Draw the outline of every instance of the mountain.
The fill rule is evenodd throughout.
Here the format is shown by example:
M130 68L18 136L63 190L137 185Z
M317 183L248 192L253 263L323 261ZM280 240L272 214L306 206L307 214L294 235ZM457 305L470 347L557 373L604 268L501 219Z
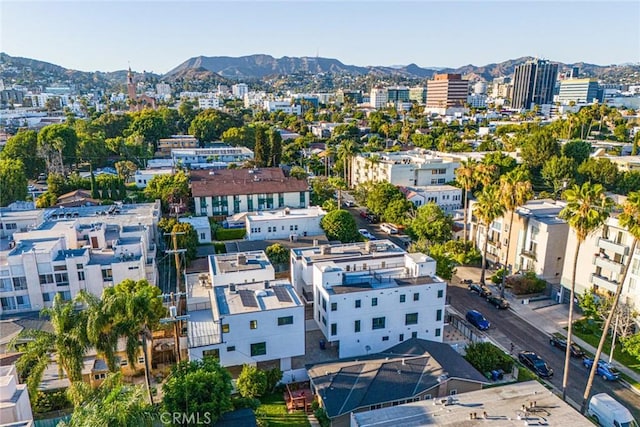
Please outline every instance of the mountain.
M260 54L238 57L208 57L202 56L191 58L165 74L164 79L188 69L202 68L230 79L263 79L267 77L302 73L321 74L319 73L336 74L394 76L428 79L436 73L457 73L474 78L489 81L496 77L512 75L516 66L534 58L529 56L522 57L501 62L478 66L470 64L456 68L445 68L437 67L423 68L413 63L405 66L398 65L386 66L370 66L364 67L351 65L347 65L336 59L313 57L289 57L275 58L269 55ZM604 66L580 62L573 64L567 64L559 63L561 72L575 66L579 67L581 73L587 76L598 77L609 75L615 70L622 71L628 68L632 71L637 71L639 65L619 66L614 65Z

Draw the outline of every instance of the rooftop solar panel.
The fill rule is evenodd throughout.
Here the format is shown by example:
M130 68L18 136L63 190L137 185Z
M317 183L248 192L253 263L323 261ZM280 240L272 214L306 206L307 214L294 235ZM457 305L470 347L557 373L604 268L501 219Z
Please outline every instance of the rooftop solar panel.
M257 300L256 300L254 292L249 290L241 290L237 292L240 296L243 306L248 307L258 307Z
M291 297L286 287L281 286L274 286L273 289L278 301L283 302L292 302L292 301Z

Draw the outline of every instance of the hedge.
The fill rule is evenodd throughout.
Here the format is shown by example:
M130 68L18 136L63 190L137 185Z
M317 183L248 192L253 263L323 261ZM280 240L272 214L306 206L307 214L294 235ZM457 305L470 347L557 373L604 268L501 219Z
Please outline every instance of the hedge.
M246 233L246 229L242 228L235 229L231 229L217 228L215 231L215 240L230 240L243 239Z

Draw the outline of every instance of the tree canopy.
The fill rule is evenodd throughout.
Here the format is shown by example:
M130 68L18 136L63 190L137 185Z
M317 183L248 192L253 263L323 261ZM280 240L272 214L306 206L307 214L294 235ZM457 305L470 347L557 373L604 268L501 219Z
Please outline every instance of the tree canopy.
M360 241L361 237L358 231L354 217L347 211L340 208L329 213L321 219L321 227L325 232L329 240L337 240L346 243Z
M432 202L419 207L415 212L415 216L411 222L409 230L414 237L419 240L424 240L430 244L443 243L452 239L453 221L450 215L445 214L441 208L436 204Z
M27 186L28 182L25 174L23 161L17 159L0 159L0 206L4 207L18 200L25 200L27 195Z

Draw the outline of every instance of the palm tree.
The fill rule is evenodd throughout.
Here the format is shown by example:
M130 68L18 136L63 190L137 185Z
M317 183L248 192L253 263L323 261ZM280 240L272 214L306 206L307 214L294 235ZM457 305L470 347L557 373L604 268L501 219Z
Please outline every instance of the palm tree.
M485 283L486 263L486 259L488 244L489 227L493 221L504 213L504 206L501 199L500 190L497 185L489 185L484 187L483 191L477 196L477 202L474 206L473 212L485 229L485 236L482 254L482 268L480 281L483 285Z
M467 242L467 225L468 195L471 190L476 184L475 178L476 176L475 172L478 162L471 158L461 162L460 166L455 171L456 180L462 187L464 189L463 212L464 217L463 242Z
M633 241L630 253L624 267L622 277L616 289L613 300L611 309L605 321L602 334L595 354L593 363L583 397L581 408L581 412L584 413L586 408L586 403L590 393L597 368L598 362L615 312L618 304L623 287L627 277L630 266L640 238L640 191L629 192L627 200L622 204L623 212L619 215L618 219L621 226L626 228L629 233L633 236Z
M351 184L351 180L350 178L352 166L351 165L351 160L356 153L360 152L360 146L352 140L347 140L342 143L338 149L338 154L342 159L344 171L344 178L348 188Z
M511 234L515 211L518 207L522 206L534 196L528 171L522 167L518 167L500 178L499 186L501 195L501 200L505 208L510 214L509 227L507 239L506 254L506 258L504 267L505 271L502 277L500 296L504 299L505 283L511 238Z
M581 186L575 185L565 192L567 204L559 214L560 218L564 219L574 231L576 235L576 244L574 256L569 308L569 313L567 335L567 342L571 344L575 291L576 275L578 259L580 248L587 236L600 228L606 220L613 205L613 201L605 195L602 185L598 184L593 185L588 181ZM566 389L568 380L570 356L570 346L567 345L562 386L563 400L566 400Z
M82 375L83 359L89 344L86 333L86 317L84 313L76 310L73 302L63 300L61 294L56 294L52 308L46 308L41 311L41 316L48 316L53 330L52 332L40 330L24 330L10 341L8 347L12 351L17 350L23 340L29 340L24 349L22 355L16 364L21 376L26 376L26 383L32 396L35 396L45 369L53 361L52 354L55 354L55 360L58 364L60 376L64 373L71 383L82 381Z
M113 315L105 310L105 306L102 300L91 294L83 290L76 296L76 301L83 303L86 307L85 311L87 319L86 330L89 341L101 355L105 358L109 371L114 372L119 372L119 364L116 357L117 345L120 334L119 325L115 324Z

